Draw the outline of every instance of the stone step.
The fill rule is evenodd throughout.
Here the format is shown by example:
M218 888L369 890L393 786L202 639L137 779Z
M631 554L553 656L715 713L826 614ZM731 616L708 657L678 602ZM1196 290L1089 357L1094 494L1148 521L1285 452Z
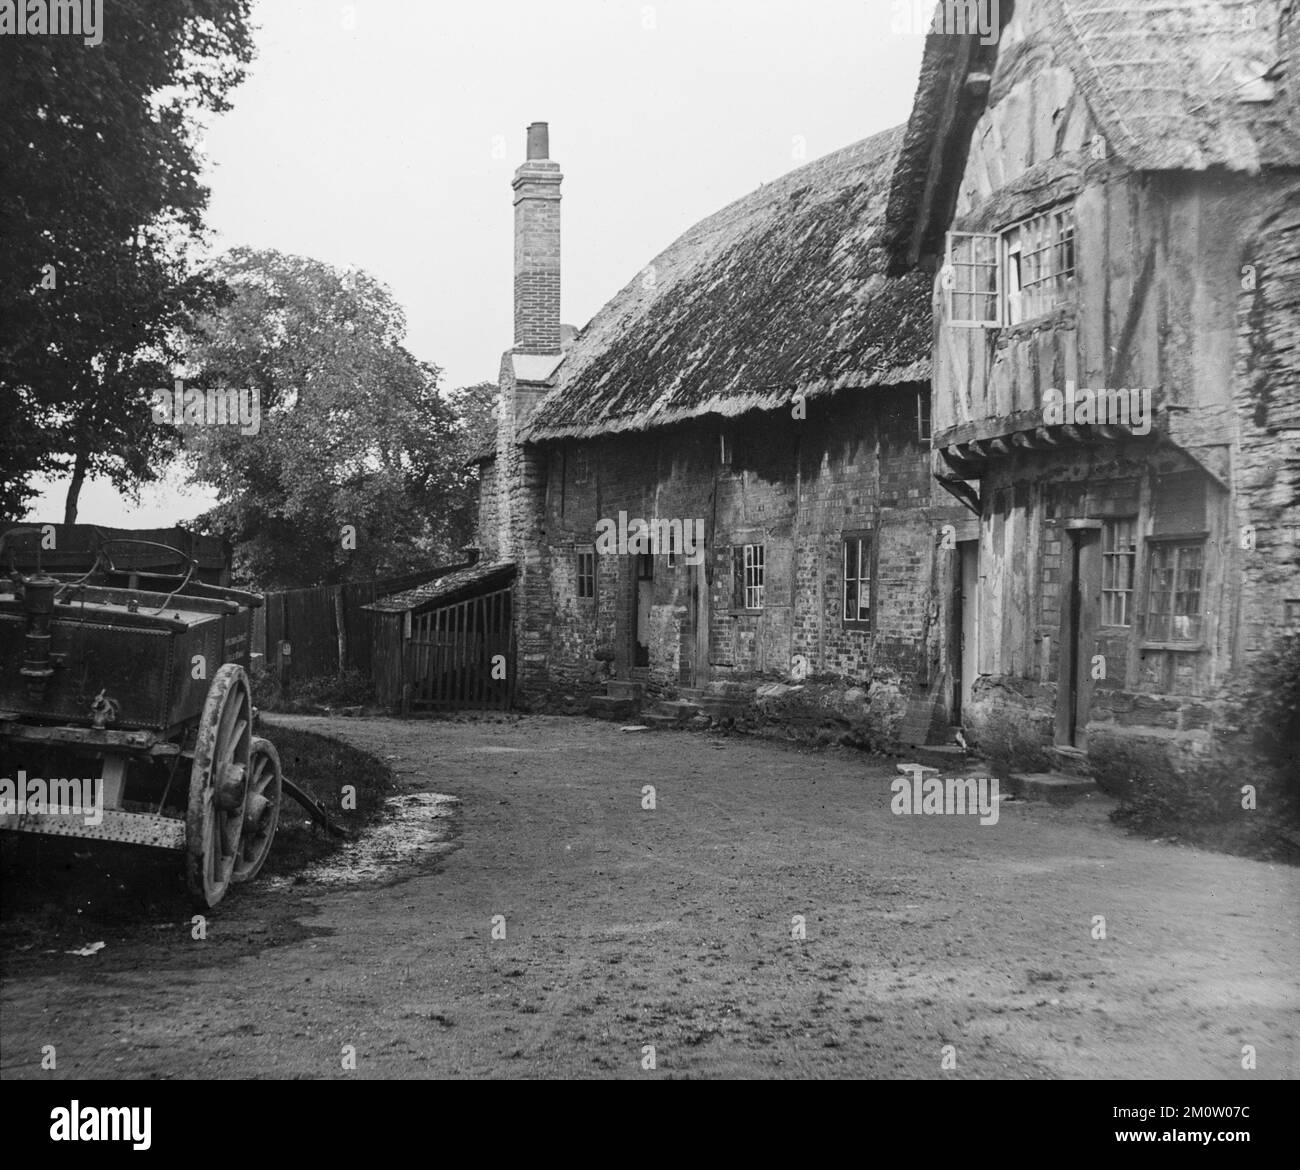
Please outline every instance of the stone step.
M637 706L636 700L624 697L600 696L592 696L588 701L587 714L601 719L625 721L635 715Z
M700 705L686 700L680 699L676 700L662 700L655 704L654 713L672 718L683 723L700 714L701 710Z
M1044 801L1055 804L1069 804L1099 792L1095 782L1090 778L1056 772L1048 773L1012 774L1007 781L1007 786L1015 797L1029 801Z
M608 679L606 683L607 691L607 697L632 699L637 700L641 699L644 693L644 687L642 683L633 680L613 679Z
M655 729L683 729L684 721L671 714L651 712L642 714L637 717L641 723Z

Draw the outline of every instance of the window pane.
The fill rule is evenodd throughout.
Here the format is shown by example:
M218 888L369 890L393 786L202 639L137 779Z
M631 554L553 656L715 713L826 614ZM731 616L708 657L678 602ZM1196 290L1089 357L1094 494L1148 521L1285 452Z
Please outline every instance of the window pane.
M965 235L953 233L950 237L949 259L951 286L950 300L952 320L995 323L997 318L997 274L999 257L997 237L986 235Z
M1202 636L1203 620L1201 601L1204 554L1204 546L1199 544L1157 544L1152 549L1148 639L1160 641L1197 641Z
M1131 621L1131 596L1134 585L1136 556L1136 521L1133 517L1105 520L1103 527L1102 585L1103 624L1126 627Z
M1062 208L1034 217L1004 233L1008 279L1008 305L1013 320L1034 316L1048 311L1072 296L1075 264L1073 208ZM1019 296L1012 300L1018 286Z

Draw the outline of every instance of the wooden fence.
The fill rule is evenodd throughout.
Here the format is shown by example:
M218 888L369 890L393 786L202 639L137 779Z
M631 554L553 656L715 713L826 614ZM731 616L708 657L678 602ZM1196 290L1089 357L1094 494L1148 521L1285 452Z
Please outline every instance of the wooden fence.
M515 669L511 614L511 591L509 587L409 617L407 705L412 709L483 708L508 709L512 703Z
M350 668L369 676L372 668L373 629L371 613L362 607L380 597L412 588L461 566L452 566L394 578L266 593L264 607L255 614L252 651L263 655L266 669L279 671L281 679L329 676ZM282 645L287 643L290 652L282 656Z

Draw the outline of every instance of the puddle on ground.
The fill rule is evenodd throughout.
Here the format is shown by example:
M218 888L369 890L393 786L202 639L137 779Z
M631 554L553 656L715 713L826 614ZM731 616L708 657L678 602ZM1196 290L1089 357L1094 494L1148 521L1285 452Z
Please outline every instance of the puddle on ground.
M294 874L274 877L266 884L272 889L282 889L292 885L314 885L332 887L388 880L400 875L400 871L434 860L452 849L452 820L461 802L454 796L422 792L391 797L385 800L385 817L365 830L360 838L346 844L335 854L324 860L305 867Z
M490 745L472 745L459 749L471 754L502 754L552 752L559 750L555 747L521 747Z

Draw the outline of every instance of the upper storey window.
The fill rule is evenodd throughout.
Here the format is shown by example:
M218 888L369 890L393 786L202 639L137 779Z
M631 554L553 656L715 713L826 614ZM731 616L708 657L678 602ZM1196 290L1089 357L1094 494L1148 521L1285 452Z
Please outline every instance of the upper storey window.
M946 298L946 320L949 325L964 327L994 327L1018 324L1073 300L1075 293L1075 233L1073 204L1058 207L1009 227L1000 233L948 232L946 260L939 279Z

